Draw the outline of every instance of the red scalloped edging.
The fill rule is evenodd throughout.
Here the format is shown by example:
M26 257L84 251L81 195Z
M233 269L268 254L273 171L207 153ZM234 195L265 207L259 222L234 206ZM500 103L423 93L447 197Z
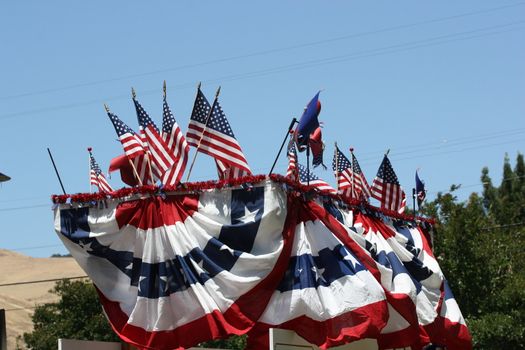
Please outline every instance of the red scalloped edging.
M342 202L351 207L364 209L375 213L379 213L392 218L408 221L414 221L414 215L400 214L395 211L380 208L373 206L366 202L347 198L325 191L321 191L313 186L304 185L298 182L279 174L272 174L268 175L261 175L247 176L230 180L206 181L198 182L182 183L176 186L158 186L150 185L128 188L124 188L110 192L85 193L58 195L51 195L52 202L56 204L61 204L69 202L74 203L85 203L102 201L108 199L118 199L128 197L134 195L160 195L169 192L192 192L231 187L249 183L254 184L261 182L269 178L275 182L285 184L299 194L314 193L321 196L331 198ZM434 225L436 221L432 218L416 217L417 220L423 222Z

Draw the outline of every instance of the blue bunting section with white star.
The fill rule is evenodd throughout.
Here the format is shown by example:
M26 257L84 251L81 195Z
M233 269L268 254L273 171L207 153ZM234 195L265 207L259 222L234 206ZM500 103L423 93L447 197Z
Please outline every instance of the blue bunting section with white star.
M267 179L249 188L238 187L161 195L147 194L105 200L94 206L75 202L58 204L55 209L55 229L66 247L95 284L105 312L113 328L124 341L146 349L167 349L188 348L206 340L221 338L234 334L248 334L249 349L268 348L268 328L292 329L307 340L323 349L366 338L376 339L378 349L401 347L421 348L428 343L444 345L451 349L470 349L470 338L460 311L427 242L424 230L418 226L350 209L332 198L313 198L299 196L281 183Z

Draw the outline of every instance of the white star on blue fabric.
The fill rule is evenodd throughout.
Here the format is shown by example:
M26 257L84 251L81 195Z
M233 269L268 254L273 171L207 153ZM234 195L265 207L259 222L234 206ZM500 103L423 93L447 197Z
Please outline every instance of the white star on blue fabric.
M251 211L247 208L249 207L245 207L245 212L243 216L238 219L239 221L244 223L255 222L255 217L260 209L255 209L257 210Z

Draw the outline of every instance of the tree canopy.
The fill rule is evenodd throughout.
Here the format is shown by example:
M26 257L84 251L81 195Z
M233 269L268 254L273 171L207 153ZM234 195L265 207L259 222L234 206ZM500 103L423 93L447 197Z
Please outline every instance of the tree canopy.
M503 177L499 186L494 186L487 168L482 169L481 179L483 186L482 194L472 193L465 202L459 202L455 194L460 186L453 185L448 193L439 193L434 201L427 204L424 210L427 214L437 218L434 251L443 271L449 278L449 282L473 336L474 349L525 349L525 262L525 236L523 230L525 226L525 166L522 154L518 154L514 170L507 155L504 160Z
M57 342L59 338L106 341L119 341L102 312L96 291L91 282L63 280L56 283L55 287L50 291L61 297L57 303L47 303L37 307L32 317L34 328L33 332L23 334L23 340L28 348L42 350L57 350Z

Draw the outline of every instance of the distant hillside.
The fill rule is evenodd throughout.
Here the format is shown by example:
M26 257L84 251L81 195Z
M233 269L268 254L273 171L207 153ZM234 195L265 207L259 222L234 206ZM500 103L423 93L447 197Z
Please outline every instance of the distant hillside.
M0 286L0 309L6 309L6 315L8 340L7 349L16 349L16 337L32 329L31 317L35 305L53 301L57 298L48 291L54 286L54 282L46 282L44 283L25 284L10 286ZM0 249L0 285L4 284L78 276L85 275L84 271L77 265L73 258L67 257L43 258L34 258L11 251Z

